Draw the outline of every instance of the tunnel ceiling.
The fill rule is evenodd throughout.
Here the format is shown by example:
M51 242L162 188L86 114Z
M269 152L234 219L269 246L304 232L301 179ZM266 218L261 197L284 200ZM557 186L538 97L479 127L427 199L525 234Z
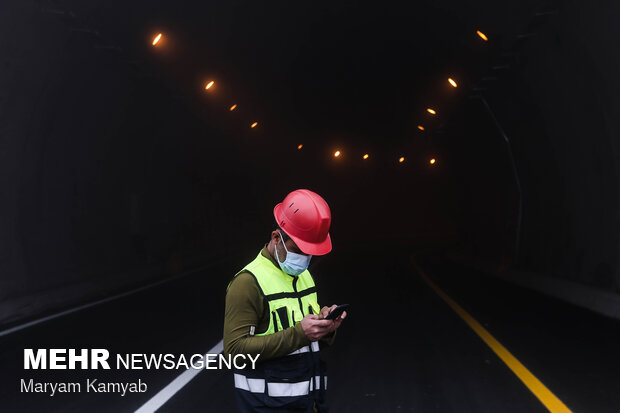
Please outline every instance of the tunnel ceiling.
M464 100L475 84L501 57L501 52L512 47L515 36L537 20L534 12L546 9L542 2L519 2L507 7L490 2L478 2L474 8L455 1L411 3L341 2L292 3L283 1L264 3L234 1L220 2L180 2L156 1L145 3L112 1L88 2L66 1L54 6L73 14L63 18L69 28L86 27L99 33L92 38L93 45L121 48L118 54L147 75L159 79L209 122L224 128L246 128L257 120L266 143L294 149L300 144L320 155L339 148L359 156L366 151L389 160L411 150L417 139L425 139L445 123L454 107ZM149 46L153 36L160 32L165 35L157 49ZM460 88L454 89L446 82L449 76L457 80ZM480 29L491 38L486 43L475 34ZM202 88L210 80L215 80L214 86L207 94ZM428 106L440 112L435 117L426 112ZM233 103L239 106L234 114L226 112Z

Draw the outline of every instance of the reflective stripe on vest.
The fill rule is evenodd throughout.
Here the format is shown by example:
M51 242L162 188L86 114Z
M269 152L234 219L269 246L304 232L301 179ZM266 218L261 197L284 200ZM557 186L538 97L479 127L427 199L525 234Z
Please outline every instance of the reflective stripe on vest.
M255 393L264 393L265 389L265 379L248 378L242 375L235 373L234 376L235 387L237 388Z
M284 383L272 382L266 383L264 379L249 378L235 372L234 377L235 387L239 389L248 391L254 393L265 393L265 385L267 385L267 392L270 397L294 397L307 395L316 388L319 388L320 376L315 376L314 380L310 380L292 383ZM327 389L327 377L324 377L323 389Z
M305 346L293 352L289 353L289 355L293 355L297 354L306 353L311 351L313 352L317 352L320 350L319 343L317 342L312 342L311 345L311 349L310 346Z

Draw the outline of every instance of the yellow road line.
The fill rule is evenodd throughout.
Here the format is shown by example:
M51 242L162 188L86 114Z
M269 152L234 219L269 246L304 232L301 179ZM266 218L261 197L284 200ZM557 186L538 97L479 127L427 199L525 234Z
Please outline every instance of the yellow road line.
M412 263L423 279L476 333L514 373L540 401L551 413L571 413L571 410L561 401L500 343L479 323L468 313L464 310L435 284L419 266L416 261L412 258Z

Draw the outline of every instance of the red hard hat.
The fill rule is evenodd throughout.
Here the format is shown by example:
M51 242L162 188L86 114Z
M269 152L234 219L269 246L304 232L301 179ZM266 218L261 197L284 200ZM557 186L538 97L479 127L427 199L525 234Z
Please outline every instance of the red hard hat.
M299 189L288 194L282 203L277 204L274 209L274 214L276 221L280 227L295 243L304 253L311 255L323 255L329 253L332 247L329 231L331 220L331 212L329 207L325 200L317 194L307 189Z

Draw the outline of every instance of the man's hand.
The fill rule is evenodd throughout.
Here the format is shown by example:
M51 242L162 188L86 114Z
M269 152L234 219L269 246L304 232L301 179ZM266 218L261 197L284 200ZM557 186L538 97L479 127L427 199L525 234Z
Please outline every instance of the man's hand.
M330 328L330 332L334 331L339 328L341 324L343 319L346 318L347 313L344 310L341 315L334 320L326 320L328 321L332 321L332 325ZM320 314L320 318L323 319L332 311L338 306L335 304L330 307L325 306L321 309Z
M327 334L334 330L332 329L335 321L329 320L322 320L319 316L312 314L308 314L303 318L301 322L302 328L307 338L312 342L317 341Z

